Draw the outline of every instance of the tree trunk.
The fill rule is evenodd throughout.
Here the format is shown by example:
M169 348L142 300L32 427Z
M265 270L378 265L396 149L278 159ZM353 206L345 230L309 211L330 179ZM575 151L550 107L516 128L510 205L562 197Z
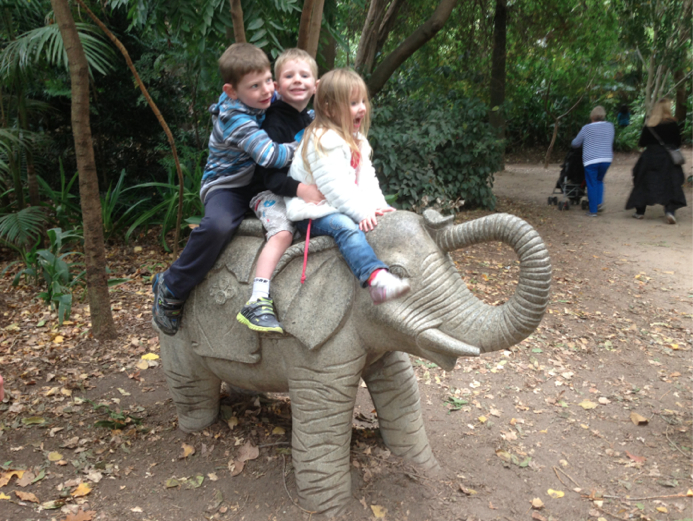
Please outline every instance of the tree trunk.
M431 17L419 27L408 37L391 53L380 62L373 72L368 82L369 91L371 96L375 96L383 87L387 81L399 66L416 51L436 35L437 32L443 27L457 3L457 0L441 0Z
M362 31L355 59L355 68L359 71L367 74L372 72L378 38L378 31L387 8L387 0L371 0L369 8Z
M241 0L230 0L230 8L232 17L233 25L234 39L236 43L245 43L246 39L244 27L243 13L241 4Z
M316 58L320 38L324 5L324 0L315 0L311 17L308 35L308 39L305 50L313 57Z
M496 129L500 138L504 140L505 134L505 124L503 106L505 95L506 71L506 42L507 20L507 7L506 0L496 0L496 7L494 21L494 45L492 55L492 60L490 90L490 103L491 109L489 117L490 124ZM505 145L502 145L502 155L504 156ZM504 169L504 159L502 162L502 169Z
M685 122L687 114L687 107L686 103L687 97L686 92L689 81L682 81L684 76L684 71L680 69L674 73L674 82L679 85L676 91L675 106L675 117L679 123L683 124Z
M297 47L307 51L311 21L315 0L305 0L300 20L298 39L297 43Z
M71 120L79 178L79 187L84 229L86 277L93 336L98 339L116 338L117 334L113 321L107 284L106 263L101 208L89 117L89 88L88 65L67 0L51 0L54 13L64 44L68 60L71 80L72 102Z

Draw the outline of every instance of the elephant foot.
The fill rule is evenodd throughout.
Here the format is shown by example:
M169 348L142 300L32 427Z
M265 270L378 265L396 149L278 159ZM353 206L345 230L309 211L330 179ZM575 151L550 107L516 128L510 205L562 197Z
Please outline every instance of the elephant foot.
M377 411L380 431L384 442L393 454L401 457L428 472L439 473L441 468L432 451L425 430L421 413L418 385L409 357L406 353L394 352L390 353L368 368L362 376L368 388Z
M221 380L207 368L203 359L194 353L189 343L185 341L184 336L180 333L173 337L161 336L161 355L164 371L169 389L178 414L178 424L181 431L188 433L199 431L215 422L219 413L220 390Z

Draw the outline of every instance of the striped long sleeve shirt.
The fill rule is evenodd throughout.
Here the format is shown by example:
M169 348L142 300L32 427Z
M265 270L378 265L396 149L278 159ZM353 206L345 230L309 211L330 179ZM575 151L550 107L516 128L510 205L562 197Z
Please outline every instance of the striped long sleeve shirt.
M573 148L583 147L583 165L586 166L597 163L611 163L613 160L613 144L615 131L612 123L603 121L599 121L584 125L576 137L571 143Z
M291 163L297 143L278 144L272 141L264 130L260 129L264 116L264 110L251 108L238 100L231 100L223 92L217 103L212 105L209 110L212 115L213 128L209 141L209 154L202 180L200 195L203 201L210 191L221 188L236 188L249 185L252 180L256 164L272 168L281 168Z

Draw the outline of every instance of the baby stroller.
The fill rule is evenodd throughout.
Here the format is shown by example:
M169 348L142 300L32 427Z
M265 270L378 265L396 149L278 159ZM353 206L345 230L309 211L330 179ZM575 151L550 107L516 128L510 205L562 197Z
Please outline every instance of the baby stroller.
M586 186L584 168L582 158L582 148L571 148L566 155L557 181L552 194L562 194L561 201L557 196L553 195L548 197L548 205L557 205L559 211L569 210L571 204L575 205L580 204L583 210L588 207L588 200L586 196Z

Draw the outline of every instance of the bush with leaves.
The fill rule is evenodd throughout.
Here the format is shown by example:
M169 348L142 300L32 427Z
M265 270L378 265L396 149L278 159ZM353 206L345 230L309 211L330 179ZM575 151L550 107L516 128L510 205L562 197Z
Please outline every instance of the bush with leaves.
M374 151L373 162L384 193L397 194L397 201L401 207L419 211L430 205L444 211L456 211L462 204L493 209L497 203L492 191L494 173L501 167L500 142L488 122L488 108L478 100L461 97L451 93L448 97L432 96L424 101L394 96L381 98L373 112L373 120L369 138Z

